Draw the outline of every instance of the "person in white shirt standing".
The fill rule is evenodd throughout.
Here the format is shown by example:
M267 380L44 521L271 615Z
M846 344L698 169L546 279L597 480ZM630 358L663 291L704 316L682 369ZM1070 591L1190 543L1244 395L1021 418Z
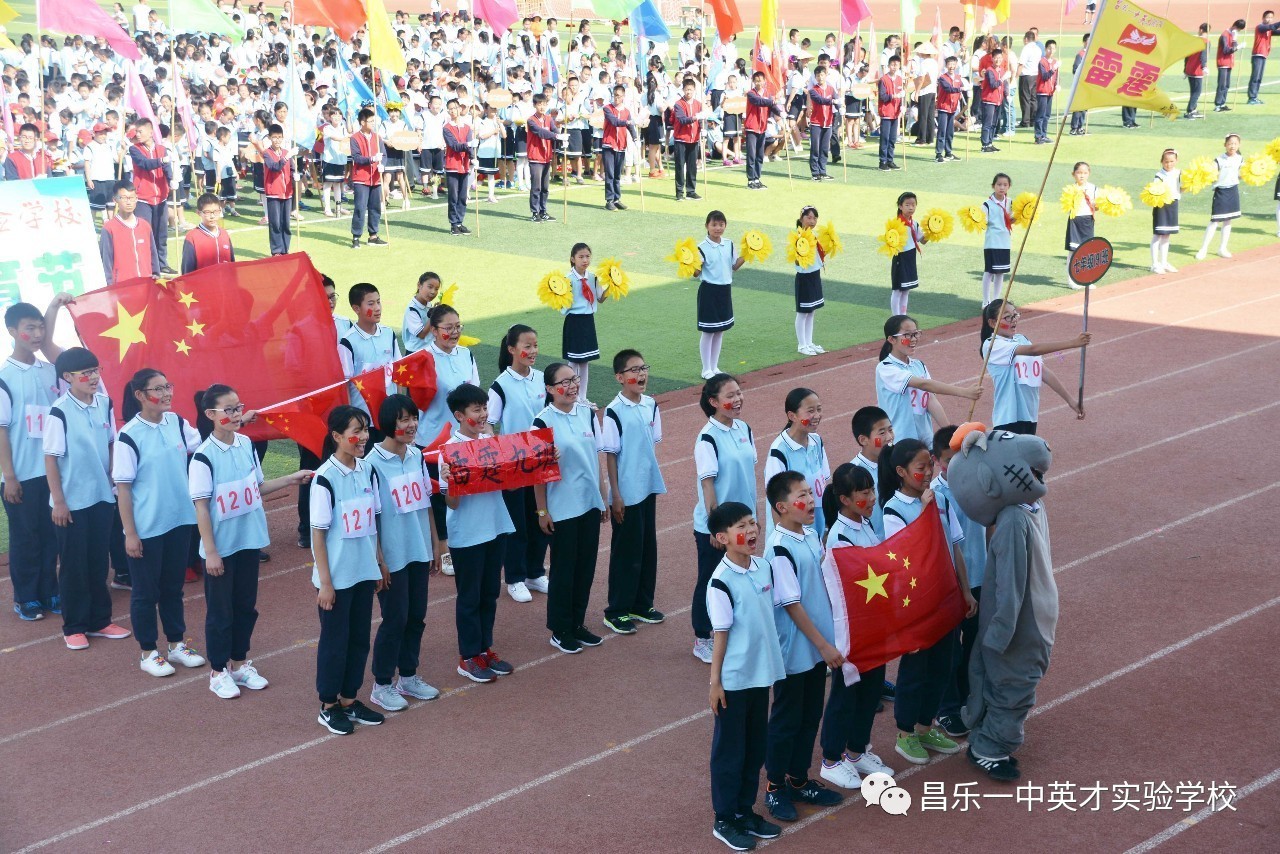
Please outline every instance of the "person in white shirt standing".
M1029 128L1033 126L1037 103L1036 94L1040 62L1043 57L1043 50L1037 41L1035 30L1029 30L1024 35L1024 45L1019 55L1019 83L1018 90L1020 119L1018 127Z

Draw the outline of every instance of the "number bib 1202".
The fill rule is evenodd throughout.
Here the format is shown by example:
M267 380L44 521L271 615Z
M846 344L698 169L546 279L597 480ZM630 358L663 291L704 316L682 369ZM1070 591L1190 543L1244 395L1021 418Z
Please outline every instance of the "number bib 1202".
M374 505L372 496L366 496L342 501L340 507L341 517L339 521L341 528L341 535L343 539L362 538L376 534L374 519Z
M247 514L261 505L261 498L258 484L255 476L251 475L241 479L217 485L214 497L219 520L227 520Z
M429 490L424 486L423 478L420 473L408 473L389 479L389 484L391 495L397 514L404 514L423 509L430 506Z

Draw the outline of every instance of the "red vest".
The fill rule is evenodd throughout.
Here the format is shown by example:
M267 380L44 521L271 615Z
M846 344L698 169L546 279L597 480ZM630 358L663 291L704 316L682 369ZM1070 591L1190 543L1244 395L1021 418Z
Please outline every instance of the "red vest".
M153 206L165 203L170 190L169 181L165 174L163 165L152 169L141 169L135 162L133 170L133 179L137 192L139 201ZM152 159L165 160L167 153L164 146L154 143L148 148L136 143L131 147L137 150L142 156Z
M1219 40L1216 55L1216 63L1218 68L1234 68L1234 50L1227 52L1230 49L1235 48L1237 43L1235 34L1233 30L1229 29L1223 32Z
M527 131L526 138L527 159L533 163L549 163L552 159L555 139L543 139L531 131ZM542 129L554 131L554 120L548 115L540 116L536 113L530 116L527 123L531 126L535 124Z
M186 233L185 243L192 248L195 258L195 270L221 263L230 263L233 259L232 243L229 232L224 228L220 228L216 237L202 227L198 227Z
M1055 60L1042 59L1040 62L1040 73L1037 77L1036 91L1038 95L1043 95L1052 96L1056 90L1058 82L1059 72L1059 63ZM1044 79L1043 74L1047 70L1051 72L1048 80Z
M618 126L610 125L607 119L603 128L603 146L615 151L625 151L627 146L628 129L625 125L630 119L630 112L625 108L619 108L608 104L605 108L606 114L611 113L624 124Z
M471 156L470 149L461 152L455 151L446 145L445 154L445 171L449 173L469 173ZM470 140L470 129L467 125L447 123L444 128L449 130L458 142L465 143Z
M1261 56L1265 57L1269 56L1273 31L1269 25L1257 25L1255 31L1252 53L1253 56Z
M121 223L118 218L112 217L103 226L103 232L107 234L111 240L113 253L112 284L140 277L150 277L154 275L151 263L152 253L152 231L148 222L140 218L136 218L135 226L130 228Z
M379 154L381 149L379 137L375 134L366 135L362 132L356 132L350 137L353 148L353 153L358 153L362 157L371 158ZM379 164L371 163L362 165L352 162L352 183L370 186L379 186L381 177Z
M687 101L682 98L676 102L674 110L677 117L677 121L674 128L674 139L679 142L690 143L698 142L700 138L701 124L696 121L686 124L679 123L678 118L682 113L686 118L691 117L696 118L700 113L703 105L699 100Z
M758 134L762 134L766 132L769 114L772 110L771 104L757 105L751 102L751 95L747 95L747 103L744 124L746 130ZM772 97L766 94L751 89L751 93L758 97Z
M878 86L889 97L878 97L879 114L882 119L896 120L900 116L902 107L902 83L896 78L887 74L880 78Z
M52 167L52 163L48 155L43 150L37 150L31 158L21 151L14 150L8 157L8 161L13 164L17 172L19 179L29 179L48 176Z
M265 195L270 198L281 199L292 199L294 194L293 163L287 151L281 153L280 164L282 168L278 170L274 170L266 166L266 159L271 153L269 148L264 154L264 179Z
M820 104L811 98L811 116L810 123L823 128L831 127L833 123L834 104ZM816 86L812 87L812 91L824 98L834 99L835 91L831 85L827 84L821 87Z
M1003 103L1005 91L1005 82L1001 79L997 79L995 86L988 85L991 77L999 78L1001 69L997 69L994 65L983 74L981 84L981 99L983 103L999 105Z
M965 81L956 73L944 73L940 79L937 89L937 111L954 114L958 111L960 101L965 90ZM947 91L940 83L944 79L958 90L954 92Z
M1184 61L1184 75L1193 78L1203 77L1205 73L1205 64L1207 59L1208 45L1208 38L1202 38L1204 45L1203 49L1186 57Z

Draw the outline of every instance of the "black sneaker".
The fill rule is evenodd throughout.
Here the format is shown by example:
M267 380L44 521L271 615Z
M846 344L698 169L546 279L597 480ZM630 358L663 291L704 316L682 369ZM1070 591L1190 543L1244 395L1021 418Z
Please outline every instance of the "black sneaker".
M654 608L649 608L644 611L639 613L633 612L628 615L629 619L636 622L651 624L655 624L662 623L665 619L665 615L661 612Z
M807 779L799 787L789 780L789 792L791 799L821 807L835 806L843 801L843 797L840 793L828 788L819 781L812 779Z
M687 194L687 198L691 200L701 200L702 197L694 191L689 191Z
M576 654L582 652L582 645L571 635L561 635L553 633L550 639L550 644L554 647L567 654Z
M556 218L544 212L540 216L541 221L546 222L555 222Z
M258 559L260 563L265 563L271 561L271 557L266 551L258 550Z
M773 839L781 835L782 830L779 826L767 821L761 816L753 811L738 817L739 826L747 833L755 837L765 839Z
M535 223L543 221L541 215L535 213L530 215L530 221Z
M611 212L617 210L616 204L610 201L605 204L605 210Z
M627 210L627 206L621 201L614 202L614 207L618 210Z
M941 155L936 155L934 159L938 163L945 163L945 157Z
M1011 761L1011 757L993 760L979 757L975 754L970 746L967 750L967 755L971 763L982 769L994 780L1002 782L1011 782L1020 778L1020 772L1015 763Z
M367 241L369 245L380 246L384 246L388 245L388 242L377 235L372 235Z
M464 235L471 233L470 229L464 225L459 225L458 228L459 232Z
M744 831L736 821L716 819L713 826L713 836L722 842L732 850L739 851L747 851L754 850L757 845L756 841Z
M894 683L887 679L885 679L882 686L881 697L884 699L892 701L896 698L896 688Z
M969 728L965 726L963 721L960 715L953 714L940 716L937 721L940 727L946 735L952 738L958 738L966 736L969 732Z
M122 574L117 571L109 585L110 588L120 590L131 590L132 586L129 574Z
M756 188L759 189L767 189L767 185L766 185L759 181L757 181L756 184Z
M491 647L482 654L490 671L499 677L511 674L514 670L513 666L499 657Z
M351 242L351 248L356 249L360 248L360 242L359 238L353 238Z
M887 164L883 163L878 166L880 171L891 171L892 167Z
M780 821L791 822L797 820L798 814L792 801L790 787L785 785L776 788L770 783L765 792L765 805L772 817Z
M461 230L460 230L459 226L454 225L450 227L450 235L455 236L462 234Z
M678 194L674 197L676 202L680 202L684 200L684 196L680 194Z
M892 162L888 164L890 169L896 171L901 170L901 166L895 162Z
M591 632L584 626L580 626L573 630L572 636L583 646L598 646L602 643L603 639L599 636Z
M748 190L754 190L761 189L761 186L758 182L750 181L746 184Z
M603 623L609 630L617 634L624 635L635 634L637 630L628 616L619 616L617 617L608 617L604 618Z
M357 700L342 709L349 722L374 726L382 724L385 720L385 716L370 709L361 702Z
M160 273L167 275L172 275L177 273L177 271L166 264L163 264L160 269Z
M821 175L813 175L812 177L811 175L811 180L815 182L821 182L823 179Z
M300 535L298 538L297 543L298 548L305 549L311 549L311 541L309 536Z
M322 708L316 721L332 733L339 735L348 735L354 731L354 724L342 711L340 705L335 705L328 708Z

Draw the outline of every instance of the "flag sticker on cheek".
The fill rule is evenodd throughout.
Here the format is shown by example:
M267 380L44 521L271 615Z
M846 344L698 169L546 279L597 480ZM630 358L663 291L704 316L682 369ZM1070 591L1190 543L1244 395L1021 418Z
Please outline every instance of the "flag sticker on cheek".
M730 411L734 408L734 404L731 402L725 402L721 407L726 411Z
M742 533L738 533L736 536L736 545L742 546L746 544L746 535Z
M29 341L31 336L27 333L19 333L19 337L24 341Z
M358 436L352 436L348 438L348 442L353 445L358 444L360 440Z
M219 421L220 425L224 426L230 423L231 419L227 417L222 417Z
M923 482L925 476L924 472L913 472L912 477L918 482Z
M879 448L883 446L883 439L880 437L875 437L873 440L874 447Z
M858 499L854 502L857 509L866 509L869 503L866 499Z
M793 507L797 510L801 512L805 512L809 509L807 501L798 500L793 502Z

